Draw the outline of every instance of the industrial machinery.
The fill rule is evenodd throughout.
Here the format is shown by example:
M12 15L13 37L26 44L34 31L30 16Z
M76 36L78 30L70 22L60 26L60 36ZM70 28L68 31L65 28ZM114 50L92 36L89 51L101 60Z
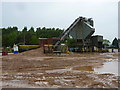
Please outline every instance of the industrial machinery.
M103 36L98 36L100 35L94 36L92 36L95 31L95 28L93 27L94 25L92 18L88 18L88 19L84 17L80 17L78 18L72 23L68 29L61 34L59 42L58 40L54 46L55 50L59 50L60 48L59 49L61 41L67 40L68 38L72 38L76 40L76 47L78 48L77 51L94 51L94 47L99 48L97 49L101 49L102 47Z
M95 31L93 19L92 21L92 18L91 18L80 17L76 19L70 26L70 27L65 30L60 36L61 37L53 38L40 38L39 37L40 43L41 41L40 46L43 46L45 52L66 52L64 51L69 49L69 47L66 47L65 43L62 44L61 42L64 42L71 38L72 39L76 40L75 41L75 47L73 48L77 49L74 51L81 52L87 52L92 51L90 52L97 50L101 50L102 48L103 36L97 35L96 36L92 36Z

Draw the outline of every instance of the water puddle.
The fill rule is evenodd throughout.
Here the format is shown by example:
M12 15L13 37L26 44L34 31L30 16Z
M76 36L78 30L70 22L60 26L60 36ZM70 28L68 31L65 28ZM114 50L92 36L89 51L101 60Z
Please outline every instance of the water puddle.
M102 74L107 73L109 73L117 75L117 76L120 75L120 73L118 71L118 61L112 61L110 62L106 62L101 66L96 68L96 67L91 66L87 66L73 67L72 71L73 70L86 71L88 71ZM120 62L119 63L120 65ZM118 75L118 73L119 73L119 74Z
M120 65L120 62L116 61L111 61L113 62L105 62L104 65L98 68L94 68L94 71L100 73L110 73L114 74L118 76L118 62Z

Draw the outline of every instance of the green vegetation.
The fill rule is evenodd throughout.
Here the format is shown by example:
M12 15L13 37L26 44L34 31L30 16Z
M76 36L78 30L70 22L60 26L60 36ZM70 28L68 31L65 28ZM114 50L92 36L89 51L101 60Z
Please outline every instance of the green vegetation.
M105 39L103 39L103 45L107 46L111 46L110 45L111 42L109 40Z
M6 48L7 47L13 47L14 44L21 45L38 45L39 43L38 37L39 38L48 38L55 37L59 37L61 33L63 33L64 30L58 28L54 29L56 28L48 28L42 27L44 28L37 27L39 28L34 29L34 27L32 27L29 29L26 27L25 26L22 30L18 30L18 28L16 27L10 27L6 28L0 28L0 48L2 44L2 47ZM105 39L103 41L103 45L105 46L113 46L117 48L118 48L118 40L119 39L115 38L112 43L112 45L111 44L109 40ZM76 45L76 40L74 39L68 39L67 41L63 41L61 42L66 43L66 45L70 48L74 48Z
M25 27L21 30L17 30L19 29L16 27L7 27L9 28L4 28L0 29L0 33L2 30L2 47L13 47L14 44L23 45L35 45L39 44L38 38L48 38L55 37L59 37L59 36L63 31L62 29L56 28L58 29L52 28L44 28L46 27L40 28L41 27L37 28L36 27L36 31L32 26L28 31L27 27Z
M66 43L69 48L74 48L76 45L76 40L74 39L68 39Z
M112 42L112 44L109 40L105 39L103 41L103 45L109 47L115 48L119 48L119 42L117 38L115 37Z
M118 41L118 39L116 38L115 37L112 43L112 46L116 47L114 48L119 48L118 44L119 46Z

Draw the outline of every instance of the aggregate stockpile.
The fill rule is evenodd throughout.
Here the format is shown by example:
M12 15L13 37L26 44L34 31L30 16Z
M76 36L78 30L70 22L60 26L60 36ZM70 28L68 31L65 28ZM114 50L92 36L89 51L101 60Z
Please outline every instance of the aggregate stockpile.
M76 19L65 32L64 31L60 37L60 40L56 42L56 43L54 47L56 47L58 50L61 42L61 41L68 40L66 39L71 38L75 39L77 44L76 45L76 49L77 47L79 51L94 51L95 49L95 48L99 50L103 49L102 48L102 46L103 36L98 35L92 36L95 31L95 28L92 26L94 26L92 18L88 18L88 19L84 17L80 17Z

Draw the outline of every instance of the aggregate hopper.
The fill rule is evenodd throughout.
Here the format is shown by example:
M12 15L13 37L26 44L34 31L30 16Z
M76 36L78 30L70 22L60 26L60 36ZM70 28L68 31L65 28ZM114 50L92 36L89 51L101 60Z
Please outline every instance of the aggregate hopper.
M58 47L60 44L60 42L65 40L69 38L72 38L76 40L78 42L76 42L80 49L84 48L82 47L86 47L90 46L90 39L92 35L95 31L95 28L93 26L93 22L92 18L88 18L88 19L84 17L80 17L78 18L71 24L69 28L67 28L67 30L63 32L61 36L60 35L60 40L57 42L56 43L54 47Z

